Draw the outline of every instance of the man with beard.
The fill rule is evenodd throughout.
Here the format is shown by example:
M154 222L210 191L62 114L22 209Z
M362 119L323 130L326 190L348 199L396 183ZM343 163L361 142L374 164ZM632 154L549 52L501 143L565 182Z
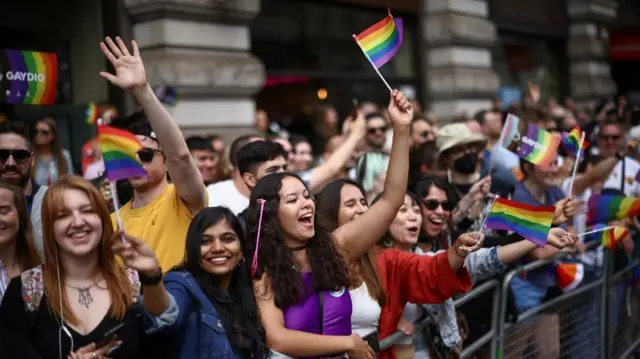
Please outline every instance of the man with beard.
M28 126L20 122L7 121L0 123L0 179L14 184L22 188L25 198L27 202L33 228L34 240L37 249L42 259L44 256L44 251L42 234L41 211L42 200L47 189L47 186L40 186L31 180L31 172L34 159L32 151L31 136Z

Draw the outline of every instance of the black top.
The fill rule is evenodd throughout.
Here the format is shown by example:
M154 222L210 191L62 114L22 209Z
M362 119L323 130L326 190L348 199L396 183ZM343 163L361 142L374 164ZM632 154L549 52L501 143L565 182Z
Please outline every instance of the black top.
M27 340L11 331L0 328L0 349L1 357L5 359L42 359L38 352L31 346Z
M0 327L10 331L17 335L24 337L39 352L43 359L59 359L59 334L61 339L63 357L67 357L71 350L69 337L60 330L59 318L51 313L48 308L46 295L44 293L37 312L31 313L26 311L22 295L22 281L20 275L10 281L0 307ZM103 334L123 321L125 325L119 332L118 339L124 343L108 357L115 359L139 359L141 355L142 328L140 319L136 316L136 312L132 307L125 316L124 320L120 320L106 316L94 330L86 335L79 334L69 326L67 327L73 338L74 350L98 341L103 338Z

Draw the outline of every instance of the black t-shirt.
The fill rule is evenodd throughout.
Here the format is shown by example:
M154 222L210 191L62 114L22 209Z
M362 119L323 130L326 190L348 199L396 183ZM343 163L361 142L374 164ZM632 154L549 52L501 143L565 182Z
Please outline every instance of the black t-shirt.
M60 331L59 318L51 313L48 308L46 294L43 294L38 310L34 313L27 312L22 295L22 282L21 277L13 278L7 288L0 307L0 327L26 339L44 359L59 359L59 334L61 338L61 342L63 357L67 357L71 350L71 342L68 336ZM124 343L108 357L114 359L138 359L142 357L141 344L142 334L141 321L137 318L135 309L131 308L126 314L123 320L112 318L107 314L96 328L86 335L79 334L71 327L66 325L73 338L74 350L98 341L103 338L103 334L124 321L125 325L119 332L118 337Z
M5 359L42 359L38 352L32 347L26 339L16 334L12 331L0 328L0 356Z

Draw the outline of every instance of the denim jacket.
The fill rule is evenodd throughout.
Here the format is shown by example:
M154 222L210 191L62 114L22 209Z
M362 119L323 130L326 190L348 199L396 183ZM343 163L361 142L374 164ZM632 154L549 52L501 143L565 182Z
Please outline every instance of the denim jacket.
M170 306L161 317L148 318L153 322L146 332L153 334L176 334L179 345L179 359L239 359L243 357L235 353L227 337L223 324L215 307L201 289L192 275L186 271L173 271L166 274L164 278L164 285L170 297Z
M508 268L499 259L497 251L498 247L493 247L489 248L482 248L469 254L465 260L465 265L474 283L489 278L506 270ZM453 299L449 298L445 302L438 304L427 304L422 306L435 320L437 326L441 337L445 345L450 348L454 347L461 339L459 331ZM416 335L414 338L415 351L426 350L427 343L423 335ZM420 251L417 247L416 254L429 255L434 255L438 253L427 253Z

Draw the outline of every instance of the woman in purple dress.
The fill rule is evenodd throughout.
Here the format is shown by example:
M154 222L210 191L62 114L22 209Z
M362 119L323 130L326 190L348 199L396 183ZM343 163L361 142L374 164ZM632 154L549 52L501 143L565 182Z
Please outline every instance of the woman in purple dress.
M351 299L348 290L350 283L347 267L351 265L376 244L378 237L369 235L368 230L380 226L377 213L370 213L333 232L328 231L316 214L315 204L308 189L298 177L289 173L277 173L263 177L257 184L252 193L247 215L247 251L244 259L251 261L254 271L254 288L268 347L274 351L290 357L307 358L338 356L373 359L375 354L371 347L357 334L351 334ZM385 207L394 212L402 205L407 184L409 141L409 128L413 113L410 103L399 91L393 91L389 107L389 113L394 125L394 137L389 172L397 174L387 178L389 190L385 199Z

